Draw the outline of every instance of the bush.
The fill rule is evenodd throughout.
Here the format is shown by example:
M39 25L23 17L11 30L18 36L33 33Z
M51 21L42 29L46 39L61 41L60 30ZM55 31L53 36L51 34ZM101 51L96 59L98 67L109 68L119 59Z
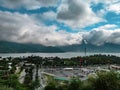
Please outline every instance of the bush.
M95 90L120 90L120 77L118 77L118 74L114 72L98 72L97 75L98 76L93 83L93 86Z

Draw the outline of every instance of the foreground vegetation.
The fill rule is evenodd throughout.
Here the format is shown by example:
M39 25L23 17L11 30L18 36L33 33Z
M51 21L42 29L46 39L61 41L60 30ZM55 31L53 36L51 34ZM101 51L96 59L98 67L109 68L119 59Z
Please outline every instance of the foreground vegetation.
M76 78L71 79L68 83L61 84L56 82L52 82L48 83L48 84L45 88L45 90L120 90L120 74L118 73L112 72L113 71L109 72L98 72L96 76L92 77L90 77L85 81L81 81L80 79Z
M81 79L75 78L73 77L70 81L62 83L61 83L54 81L50 81L47 86L46 86L44 90L120 90L120 73L112 72L114 71L107 72L103 71L105 72L98 72L96 76L93 76L89 77L87 80L83 81L79 80ZM13 76L10 76L8 80L4 81L6 80L2 81L4 80L0 80L0 90L34 90L34 88L32 88L32 86L28 88L26 85L24 85L20 84L17 80L17 77L15 75L11 75Z

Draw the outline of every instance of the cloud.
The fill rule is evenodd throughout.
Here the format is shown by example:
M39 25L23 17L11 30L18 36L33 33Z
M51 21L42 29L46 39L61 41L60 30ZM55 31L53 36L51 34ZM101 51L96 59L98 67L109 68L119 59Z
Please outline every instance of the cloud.
M49 12L46 12L40 15L40 19L41 18L45 20L48 20L53 21L51 20L56 20L56 13L52 11L47 11Z
M69 45L76 44L81 44L82 40L87 40L87 42L96 45L101 45L107 43L109 43L120 44L120 30L118 26L113 24L106 24L106 25L95 28L87 32L81 29L99 22L106 21L102 18L106 12L107 11L113 11L117 13L118 15L119 11L119 5L115 2L111 0L105 0L105 4L108 7L104 9L97 13L93 12L91 7L90 7L92 0L91 1L86 3L85 1L81 0L62 0L62 1L58 7L57 12L50 11L39 14L30 14L32 15L26 14L21 14L17 12L12 13L8 11L4 12L5 11L0 11L0 40L11 41L21 43L35 43L44 45L49 46ZM43 7L55 6L57 2L57 0L36 0L32 1L28 0L0 0L0 5L9 8L16 9L22 8L31 9L35 9ZM55 25L47 26L45 25L45 21L58 21L59 24L63 23L73 29L76 28L81 30L81 32L73 33L68 32L63 29L64 30L57 30L59 27ZM100 3L99 0L93 0L97 2L95 3ZM103 12L102 13L102 14L99 13Z
M56 31L57 27L58 26L53 25L49 26L44 25L43 23L37 20L36 20L34 16L30 16L26 14L15 13L5 12L0 11L0 40L11 41L21 43L35 43L49 46L64 45L78 44L81 43L82 37L82 35L78 33L70 33L63 31L65 30Z
M0 6L2 6L8 8L14 9L25 8L30 10L31 9L37 9L43 7L55 6L57 4L57 0L0 0Z
M107 4L105 5L116 3L120 1L118 0L90 0L87 2L91 3L91 2L95 4L102 3Z
M111 34L111 35L108 40L109 43L113 43L118 44L120 45L120 29L118 30L117 30Z
M16 40L19 38L16 38L23 34L27 32L27 30L28 32L30 28L29 27L33 25L35 24L33 23L37 23L35 21L31 19L33 17L31 17L26 14L22 15L18 13L16 13L4 12L0 11L0 29L1 27L0 32L1 36L0 34L0 39L11 40Z
M99 28L94 28L94 30L112 30L118 28L118 26L114 24L106 24L106 25L98 27Z
M118 3L116 3L108 6L107 9L109 11L115 12L116 14L120 14L120 2Z
M88 41L86 42L96 45L102 45L106 43L109 43L120 44L120 29L118 29L116 25L112 25L108 24L108 25L101 26L97 28L95 28L91 31L88 32L83 35L84 39ZM111 30L114 28L116 30Z
M64 31L66 30L62 30L56 31L56 30L58 27L54 25L48 26L44 25L41 21L38 22L34 16L25 14L16 13L4 12L0 11L0 40L11 41L21 43L33 43L40 44L48 46L53 46L68 45L77 44L81 44L82 40L87 40L87 42L96 45L101 45L105 43L109 43L120 44L120 30L117 26L113 24L109 24L95 28L88 32L83 32L71 33Z
M89 3L93 3L93 5L96 4L101 3L105 6L104 9L101 10L106 12L103 13L106 13L110 11L117 13L115 14L120 14L120 1L118 0L89 0Z
M91 9L89 4L83 1L79 0L67 0L67 2L65 2L59 6L57 14L57 17L58 21L62 22L71 27L76 28L82 28L86 26L87 26L103 21L103 20L102 18L97 16L92 10L93 9Z
M60 2L58 6L57 3L58 5L58 1L56 0L31 0L33 1L29 0L1 0L0 2L0 6L1 6L14 9L19 9L23 8L30 9L37 9L43 7L48 7L52 6L52 7L56 6L57 8L57 13L51 12L53 11L49 12L46 12L44 17L42 15L42 18L49 17L51 17L51 21L53 19L61 23L63 23L71 27L72 28L83 28L87 26L92 25L96 23L104 21L105 20L101 18L103 17L98 14L95 14L92 10L88 1L86 2L83 0L61 0L61 4ZM45 18L47 19L49 18Z
M101 45L105 43L106 43L106 41L110 35L108 31L104 30L93 30L91 31L84 36L84 39L88 41L86 42L96 45ZM108 33L107 35L105 34Z

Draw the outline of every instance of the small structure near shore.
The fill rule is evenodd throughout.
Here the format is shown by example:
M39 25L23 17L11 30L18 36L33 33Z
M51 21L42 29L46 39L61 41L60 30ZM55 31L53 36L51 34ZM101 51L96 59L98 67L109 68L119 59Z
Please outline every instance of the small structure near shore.
M110 69L113 70L120 70L120 66L114 65L110 65Z

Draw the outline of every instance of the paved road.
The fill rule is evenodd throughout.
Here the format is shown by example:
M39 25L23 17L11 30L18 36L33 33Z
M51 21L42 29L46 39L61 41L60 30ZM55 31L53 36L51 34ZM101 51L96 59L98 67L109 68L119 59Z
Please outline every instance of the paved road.
M34 68L33 71L33 81L35 81L36 72L36 68Z
M39 69L38 72L38 74L40 82L40 87L35 90L44 90L45 85L43 80L42 75L43 69Z
M24 68L19 77L19 82L22 83L24 82L25 74L26 76L25 70Z

